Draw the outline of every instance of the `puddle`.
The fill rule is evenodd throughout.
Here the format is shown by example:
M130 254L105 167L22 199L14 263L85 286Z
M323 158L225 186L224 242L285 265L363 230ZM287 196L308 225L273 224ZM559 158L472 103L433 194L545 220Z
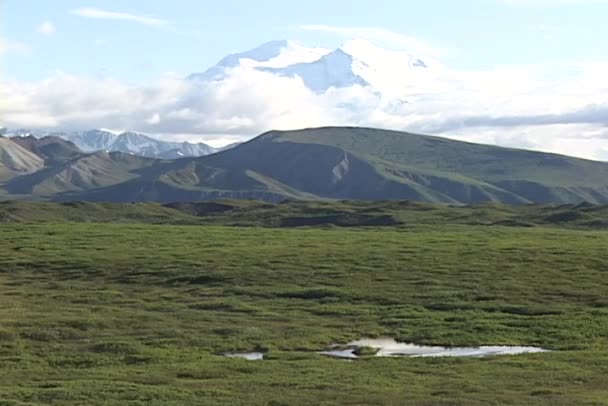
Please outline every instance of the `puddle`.
M356 348L348 348L350 349L335 350L331 350L323 351L319 352L320 354L329 356L334 357L346 359L355 359L359 357L355 354Z
M396 342L394 339L386 338L380 339L363 339L351 342L339 349L324 351L320 354L345 359L354 359L359 358L355 352L358 348L369 347L377 350L375 356L382 357L396 357L400 356L407 357L480 357L500 355L514 355L518 354L548 352L549 350L537 347L523 346L491 346L469 347L457 347L425 346Z
M253 361L263 360L264 358L264 354L260 352L249 352L245 353L226 353L222 354L223 356L231 358L239 358L248 360Z

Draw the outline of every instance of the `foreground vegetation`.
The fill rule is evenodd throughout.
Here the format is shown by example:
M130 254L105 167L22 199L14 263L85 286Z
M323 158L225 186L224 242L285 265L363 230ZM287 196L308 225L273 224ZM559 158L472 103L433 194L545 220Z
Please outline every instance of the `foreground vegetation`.
M526 227L536 226L599 229L608 229L608 207L583 203L575 205L520 205L516 206L492 203L467 206L450 206L441 204L419 203L403 201L286 201L276 204L252 200L217 200L215 201L170 203L162 205L157 203L107 203L75 202L59 203L16 201L0 201L0 223L78 222L213 225L278 227L284 228L329 226L346 227L409 227L415 225L472 225Z
M605 231L461 225L419 225L406 228L293 229L125 224L81 224L4 224L0 228L0 405L48 404L176 404L235 404L302 405L306 404L479 405L608 405L608 235ZM536 345L554 350L550 353L471 359L364 358L353 363L324 357L315 352L330 345L366 336L388 336L415 343L450 345L506 344ZM257 362L221 357L222 351L266 351L266 360Z

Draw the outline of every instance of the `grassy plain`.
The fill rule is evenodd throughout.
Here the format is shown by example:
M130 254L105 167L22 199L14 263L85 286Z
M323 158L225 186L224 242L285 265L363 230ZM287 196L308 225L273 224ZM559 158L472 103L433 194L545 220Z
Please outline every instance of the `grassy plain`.
M0 405L52 404L67 405L175 404L235 405L608 405L608 232L599 230L432 224L398 228L301 228L295 229L177 225L66 223L58 224L5 224L0 226ZM455 345L501 344L534 345L554 350L550 353L482 358L389 359L369 357L353 362L327 358L315 352L330 345L368 336L387 336L422 344ZM259 362L224 358L217 354L232 351L267 351L267 359Z

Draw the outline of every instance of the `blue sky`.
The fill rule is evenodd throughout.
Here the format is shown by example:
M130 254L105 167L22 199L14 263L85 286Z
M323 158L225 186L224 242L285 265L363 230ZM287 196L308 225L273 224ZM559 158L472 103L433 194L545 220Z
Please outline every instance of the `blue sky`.
M361 125L411 131L503 146L534 149L608 161L608 23L608 0L372 0L310 0L302 1L256 0L191 1L183 0L0 0L0 126L57 130L104 128L145 132L163 139L201 141L217 145L244 140L271 129L288 129L325 125ZM228 71L221 80L200 85L184 79L188 74L206 71L227 54L246 51L270 40L292 39L300 45L282 51L281 57L301 63L320 47L328 51L352 39L369 40L354 45L358 66L369 66L367 86L336 87L319 94L306 86L301 78L270 74L246 63ZM422 59L431 67L422 73L399 64L411 56Z
M603 1L483 0L452 1L448 0L405 1L389 0L362 1L324 0L293 1L259 0L225 0L220 2L147 0L110 0L95 2L76 0L39 1L31 0L3 0L2 5L2 36L8 40L22 45L24 50L3 57L2 65L5 76L23 80L39 80L57 71L96 76L109 76L131 81L151 80L165 72L188 73L203 70L228 53L246 50L271 39L295 39L310 45L337 46L344 38L332 34L300 29L307 25L323 25L335 27L373 27L409 36L446 52L443 59L456 68L485 68L514 64L531 64L569 60L595 60L605 57L606 50L608 3ZM159 20L158 24L118 19L85 17L75 13L84 9L93 9L154 18ZM45 21L51 24L55 31L44 34L37 31Z

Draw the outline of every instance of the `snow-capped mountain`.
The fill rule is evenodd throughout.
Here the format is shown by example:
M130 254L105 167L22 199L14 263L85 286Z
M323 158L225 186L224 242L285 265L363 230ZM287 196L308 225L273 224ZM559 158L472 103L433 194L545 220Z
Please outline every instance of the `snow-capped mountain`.
M409 87L421 80L428 80L434 62L424 60L403 51L394 51L380 48L365 40L350 40L337 49L311 48L302 46L290 41L271 41L249 51L228 55L217 64L204 72L190 75L188 79L200 81L215 81L224 79L238 69L252 69L288 77L299 77L308 88L318 93L323 93L332 88L347 88L353 86L371 87L375 90L390 97L403 97Z
M0 130L0 135L1 135L7 138L20 137L27 137L32 136L37 138L41 138L50 135L54 134L53 132L36 130L24 129L10 129L3 127Z
M221 80L228 74L230 70L238 67L263 68L284 68L294 64L314 62L332 51L324 48L312 48L299 45L291 41L282 40L268 42L248 51L228 55L221 60L214 66L201 73L194 73L188 76L188 79L202 81Z
M353 69L354 58L341 49L337 49L315 61L307 63L298 63L282 68L259 67L256 69L268 72L275 73L281 76L296 77L300 77L308 88L316 92L324 92L333 87L338 88L349 87L355 85L366 86L370 85L363 78L355 73Z
M140 133L132 132L126 132L118 134L114 134L108 131L100 130L90 130L84 132L68 134L66 138L71 141L84 151L89 152L100 150L115 151L127 153L140 156L156 158L173 159L181 157L194 157L206 155L216 152L214 148L203 143L173 142L162 141Z
M162 141L140 133L132 132L115 133L107 130L96 129L79 132L50 132L21 129L12 131L4 129L4 137L24 137L33 136L37 138L52 135L57 136L72 142L83 152L94 152L98 151L121 152L147 157L165 159L175 159L183 157L195 157L207 155L223 150L214 148L204 143L172 142Z
M74 143L80 149L85 152L92 152L102 150L110 150L111 145L116 141L117 135L109 131L97 129L65 134L61 133L55 134Z

